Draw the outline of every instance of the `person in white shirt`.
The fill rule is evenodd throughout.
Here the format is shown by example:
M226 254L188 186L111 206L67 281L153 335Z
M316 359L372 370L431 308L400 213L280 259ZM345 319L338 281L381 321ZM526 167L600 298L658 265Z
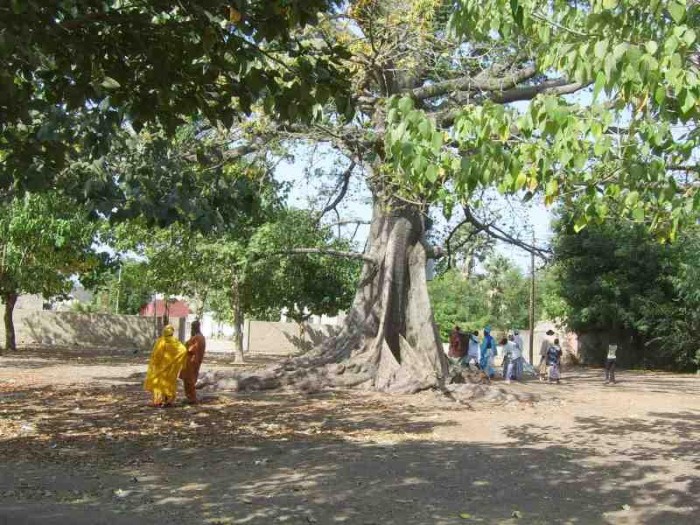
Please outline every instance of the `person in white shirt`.
M515 330L512 340L513 348L511 357L512 367L512 378L518 381L522 380L524 363L523 350L523 342L522 338L519 334L518 330Z
M513 378L519 380L522 374L522 362L521 364L522 355L521 351L515 342L513 334L510 334L507 340L502 340L504 358L503 363L503 377L506 383L510 383ZM520 365L520 374L516 374L516 360Z
M478 337L478 331L474 331L473 333L469 335L467 357L467 362L469 363L473 360L478 365L481 359L480 350L480 343Z
M539 353L540 357L539 370L539 377L540 381L544 381L547 377L547 362L546 364L547 353L549 349L553 344L552 337L555 333L551 329L546 332L545 336L542 340Z
M520 331L516 329L513 331L514 335L514 342L518 347L522 357L524 353L524 341L522 337L519 332Z
M616 382L615 378L616 358L616 353L618 349L618 344L608 344L608 351L605 366L606 375L605 384L613 383L614 385Z

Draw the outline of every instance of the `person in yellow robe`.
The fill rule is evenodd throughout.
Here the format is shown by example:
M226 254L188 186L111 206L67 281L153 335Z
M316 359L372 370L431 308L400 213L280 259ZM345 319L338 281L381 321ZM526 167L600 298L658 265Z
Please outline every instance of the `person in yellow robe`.
M170 325L166 325L163 330L162 335L155 343L152 352L143 389L152 393L154 406L169 406L175 401L178 375L183 367L187 356L187 349L174 335L174 328Z

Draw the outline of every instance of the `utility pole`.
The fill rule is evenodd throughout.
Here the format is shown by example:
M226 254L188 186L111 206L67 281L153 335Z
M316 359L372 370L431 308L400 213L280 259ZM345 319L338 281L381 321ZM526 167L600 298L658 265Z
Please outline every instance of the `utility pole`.
M122 267L121 263L118 272L118 278L116 296L115 314L119 314L120 289L121 287Z
M529 356L530 364L534 366L534 337L535 315L535 258L534 251L531 251L531 275L530 292L529 315ZM534 248L535 240L534 231L533 229L532 240L532 245Z

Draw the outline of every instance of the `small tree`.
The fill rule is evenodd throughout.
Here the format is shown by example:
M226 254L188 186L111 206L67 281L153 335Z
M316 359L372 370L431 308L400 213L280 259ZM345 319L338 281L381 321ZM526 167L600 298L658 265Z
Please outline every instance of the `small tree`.
M141 308L150 301L153 295L154 288L148 274L148 264L144 261L122 260L117 267L106 276L105 281L96 289L96 293L90 308L97 311L133 315L138 314Z
M479 280L475 278L465 278L458 269L452 269L445 272L437 278L429 282L428 288L436 322L439 327L442 340L447 342L452 326L459 325L462 329L474 330L479 329L489 322L489 311L483 295L484 289Z
M236 360L243 360L242 336L244 315L251 315L263 318L277 317L284 307L288 314L301 328L310 315L333 314L350 306L359 265L354 261L344 258L347 253L347 243L333 238L329 228L320 227L313 213L299 210L287 210L277 214L268 222L257 228L248 240L232 234L224 236L202 236L190 253L196 257L201 255L210 274L209 286L213 290L226 290L229 301L228 309L235 330L234 349Z
M4 323L5 327L5 349L16 350L16 345L13 312L18 296L23 293L42 294L45 298L69 292L72 285L71 276L84 274L88 277L105 262L105 258L96 253L92 248L97 226L85 211L53 194L28 195L0 206L0 295L5 305Z
M349 243L333 237L329 227L320 227L314 214L300 210L288 210L275 221L265 225L258 230L251 241L250 249L254 257L248 269L248 278L251 282L263 284L251 290L253 297L251 304L253 313L273 307L285 307L288 316L299 325L300 335L303 335L303 324L313 315L332 315L349 307L354 295L356 281L360 268L359 262L345 257L350 248Z

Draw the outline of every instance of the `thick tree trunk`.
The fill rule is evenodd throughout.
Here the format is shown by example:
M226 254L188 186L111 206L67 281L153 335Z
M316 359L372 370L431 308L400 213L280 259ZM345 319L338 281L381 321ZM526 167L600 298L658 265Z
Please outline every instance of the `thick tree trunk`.
M325 386L359 387L397 393L412 393L426 389L443 387L448 375L448 365L433 318L427 289L425 269L426 264L425 231L424 218L416 207L394 203L390 208L384 202L375 202L367 254L375 260L375 264L365 263L356 296L341 333L309 352L265 372L241 377L237 380L236 389L274 388L281 385L292 384L302 389L316 390Z
M18 298L18 295L13 293L3 294L3 300L5 304L4 318L5 338L5 349L14 351L16 348L16 340L13 315L14 308Z
M230 299L233 316L234 336L234 358L237 363L244 363L243 344L243 327L244 319L241 306L240 293L240 286L237 278L233 278L231 285L231 294Z
M417 208L401 203L390 208L378 201L374 207L369 243L368 254L378 262L376 266L365 264L357 294L343 331L331 347L331 351L348 362L343 369L336 367L335 374L355 376L376 390L410 393L443 384L448 374L448 366L434 321L427 289L426 276L425 220Z

